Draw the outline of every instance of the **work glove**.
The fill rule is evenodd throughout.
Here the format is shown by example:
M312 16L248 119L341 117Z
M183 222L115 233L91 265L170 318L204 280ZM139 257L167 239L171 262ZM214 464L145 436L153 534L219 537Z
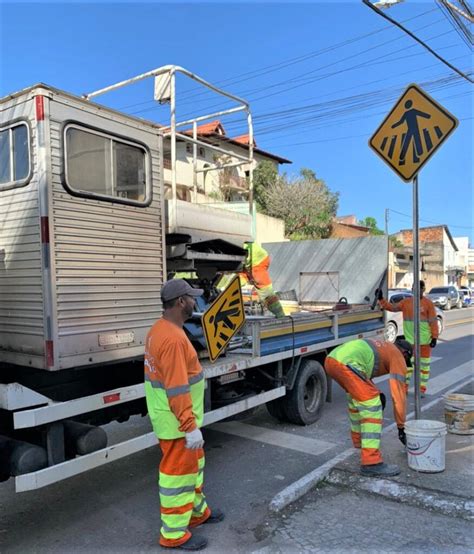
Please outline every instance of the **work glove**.
M437 339L436 338L432 338L431 342L430 343L430 347L432 348L436 347L437 343Z
M407 443L405 430L403 426L402 428L398 428L398 435L399 439L402 443L402 444L406 446Z
M185 445L187 449L195 450L198 449L203 448L204 442L203 436L199 428L192 431L185 434L185 439L186 443Z
M384 393L382 392L380 392L380 399L382 406L382 410L384 410L386 405L386 397Z
M377 288L376 293L377 300L383 300L383 291L382 289L378 289Z

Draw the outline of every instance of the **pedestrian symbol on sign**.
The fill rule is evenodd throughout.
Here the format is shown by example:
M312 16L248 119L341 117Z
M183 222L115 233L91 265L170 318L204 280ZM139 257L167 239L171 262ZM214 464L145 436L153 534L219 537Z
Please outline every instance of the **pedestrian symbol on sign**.
M203 315L202 322L211 361L214 361L225 348L231 339L241 327L245 320L245 316L239 278L237 275L229 285L218 297Z
M406 181L411 181L425 163L456 127L458 123L456 118L441 106L416 85L410 85L368 143L383 160L387 163Z

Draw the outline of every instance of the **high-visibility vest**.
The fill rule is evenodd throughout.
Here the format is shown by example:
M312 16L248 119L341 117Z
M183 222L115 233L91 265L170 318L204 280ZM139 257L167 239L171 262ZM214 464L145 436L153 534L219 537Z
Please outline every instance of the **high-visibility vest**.
M333 349L328 356L360 373L361 378L370 378L377 373L379 364L379 356L376 347L369 340L359 339L347 342Z
M244 247L249 253L245 262L244 266L246 269L250 269L256 266L265 260L269 256L267 251L258 243L245 243Z

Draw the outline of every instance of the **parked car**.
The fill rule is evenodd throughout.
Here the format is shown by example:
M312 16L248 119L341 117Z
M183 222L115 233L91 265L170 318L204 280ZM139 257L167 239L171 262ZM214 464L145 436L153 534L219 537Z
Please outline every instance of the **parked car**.
M467 307L472 305L473 294L472 293L467 287L461 287L459 290L460 299L461 307Z
M396 338L403 335L403 316L401 312L393 312L385 311L385 327L384 336L385 340L394 343ZM405 298L413 296L411 292L403 292L393 289L389 289L388 294L388 301L393 304L396 304ZM444 314L436 305L435 307L439 331L439 335L441 335L444 329Z
M437 306L438 306L444 310L449 310L454 307L458 307L460 298L458 290L453 286L443 286L441 287L436 287L432 288L426 296Z

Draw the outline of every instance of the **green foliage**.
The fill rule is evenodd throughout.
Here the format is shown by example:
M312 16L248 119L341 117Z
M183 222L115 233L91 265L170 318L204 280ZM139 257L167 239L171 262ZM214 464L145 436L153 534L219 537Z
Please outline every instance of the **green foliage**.
M261 210L265 214L285 220L285 235L292 240L300 240L325 238L330 235L332 221L336 213L338 204L338 193L333 193L328 187L323 180L317 178L315 172L310 169L302 168L298 177L289 178L285 175L277 176L271 183L270 179L259 193Z
M278 170L275 164L268 160L264 160L258 164L254 171L253 176L254 200L257 206L257 210L266 213L265 196L265 190L276 183L280 177L278 173Z
M370 234L375 235L383 235L384 233L385 232L378 228L376 219L372 217L369 216L364 219L359 221L359 225L362 226L367 227L369 230Z
M390 245L394 248L401 248L405 245L395 236L397 235L393 235L389 237L390 243Z

